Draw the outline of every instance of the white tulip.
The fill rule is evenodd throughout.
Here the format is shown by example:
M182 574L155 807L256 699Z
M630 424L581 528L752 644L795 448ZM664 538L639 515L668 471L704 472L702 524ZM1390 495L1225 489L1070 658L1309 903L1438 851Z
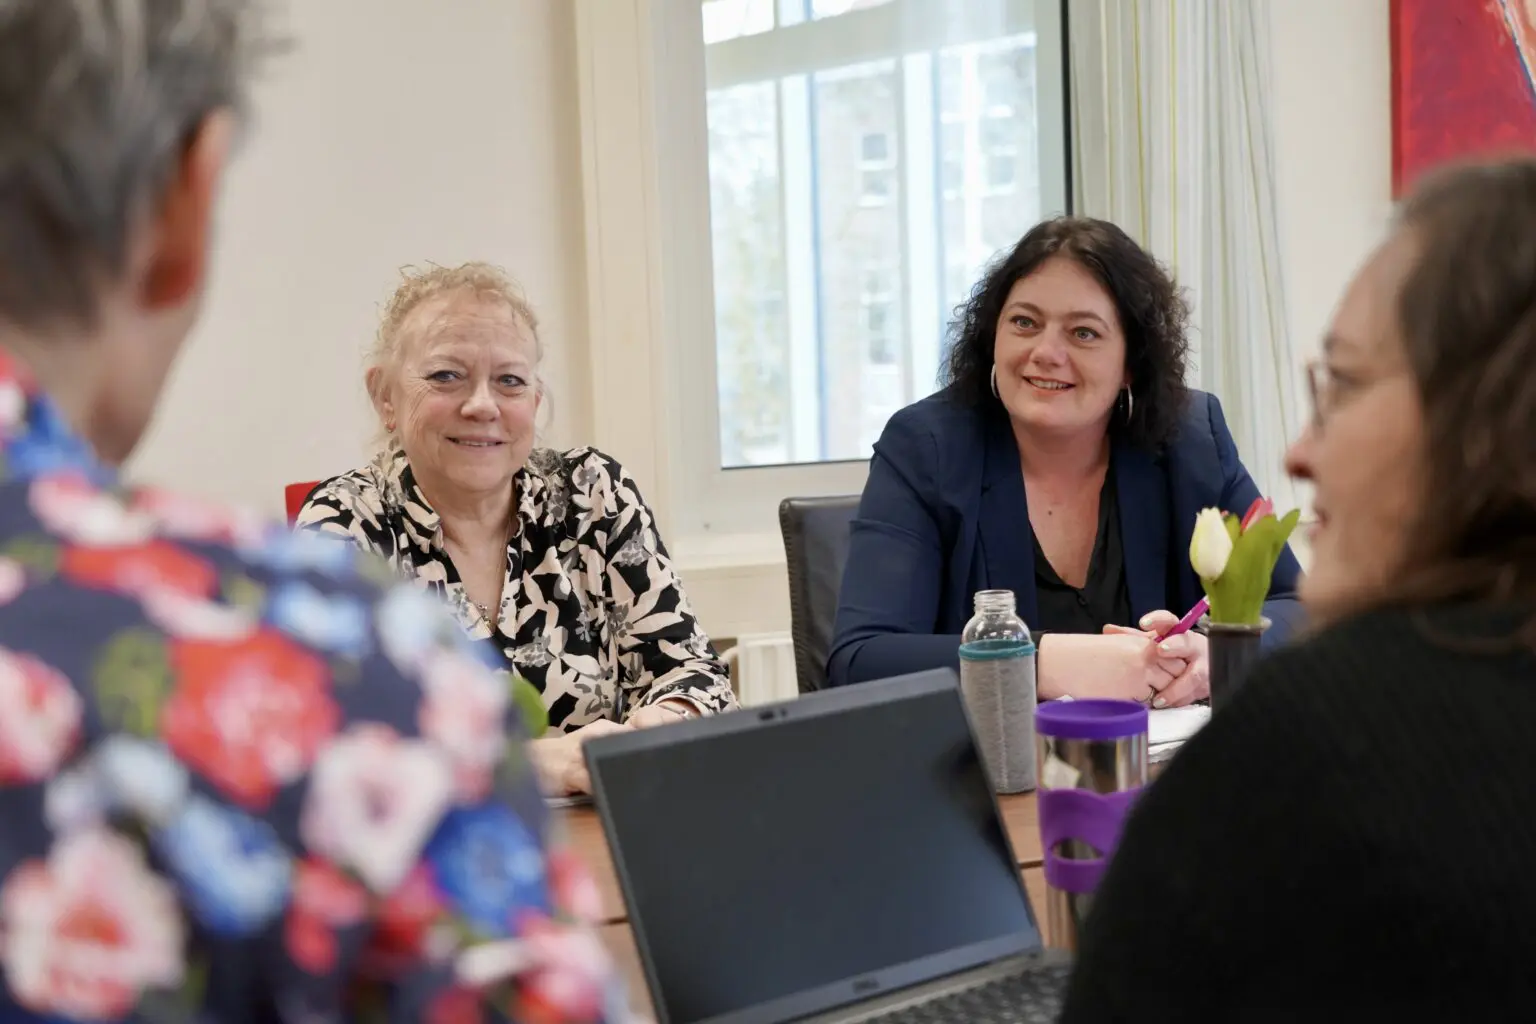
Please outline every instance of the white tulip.
M1199 511L1192 536L1190 551L1191 563L1197 574L1202 580L1215 580L1221 576L1233 551L1233 543L1225 525L1222 513L1217 508L1207 508Z

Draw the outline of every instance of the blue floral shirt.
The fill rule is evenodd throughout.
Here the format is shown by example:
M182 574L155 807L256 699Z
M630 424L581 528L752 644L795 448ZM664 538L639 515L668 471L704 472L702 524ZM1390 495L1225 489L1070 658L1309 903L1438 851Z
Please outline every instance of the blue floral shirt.
M506 676L488 672L435 601L413 590L380 588L388 568L357 557L348 545L270 525L259 517L158 491L123 489L10 359L0 354L0 986L0 1020L9 1021L535 1021L611 1021L625 1017L623 997L590 922L599 911L596 888L580 866L545 842L549 818L517 739L522 733Z

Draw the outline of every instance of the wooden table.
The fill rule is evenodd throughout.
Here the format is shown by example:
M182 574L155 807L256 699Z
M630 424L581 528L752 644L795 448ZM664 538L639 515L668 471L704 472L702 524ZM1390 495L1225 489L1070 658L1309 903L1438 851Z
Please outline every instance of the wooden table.
M602 898L603 920L600 937L624 974L636 1011L650 1014L647 989L632 934L626 918L624 903L600 820L592 807L562 809L555 812L569 844L586 864L595 877ZM1048 929L1045 914L1045 887L1035 794L1031 793L998 798L1003 821L1016 855L1030 900L1043 933Z

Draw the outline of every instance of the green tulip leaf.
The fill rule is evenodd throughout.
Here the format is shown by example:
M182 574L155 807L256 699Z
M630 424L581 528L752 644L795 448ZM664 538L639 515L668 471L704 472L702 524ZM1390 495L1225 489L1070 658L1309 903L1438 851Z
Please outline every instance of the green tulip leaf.
M1210 604L1210 621L1230 624L1257 625L1262 617L1263 606L1269 590L1275 565L1299 519L1299 510L1292 509L1282 520L1270 515L1256 519L1248 528L1233 535L1233 549L1220 578L1201 580ZM1226 516L1225 521L1230 535L1240 525L1234 516Z

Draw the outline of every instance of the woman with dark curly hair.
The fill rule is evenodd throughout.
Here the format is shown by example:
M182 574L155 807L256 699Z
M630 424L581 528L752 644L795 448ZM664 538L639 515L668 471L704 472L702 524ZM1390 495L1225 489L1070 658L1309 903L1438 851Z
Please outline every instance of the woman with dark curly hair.
M1168 273L1118 227L1102 220L1063 217L1039 224L991 268L955 321L944 390L895 414L877 443L851 540L829 666L829 680L836 686L957 663L960 634L979 589L1011 590L1038 642L1038 695L1107 696L1144 701L1157 707L1187 704L1209 694L1205 638L1196 632L1154 641L1203 595L1187 555L1197 511L1213 506L1241 514L1260 493L1241 462L1215 397L1185 388L1187 304ZM1300 568L1287 550L1275 569L1266 613L1273 623L1265 642L1283 641L1299 615L1294 592Z

